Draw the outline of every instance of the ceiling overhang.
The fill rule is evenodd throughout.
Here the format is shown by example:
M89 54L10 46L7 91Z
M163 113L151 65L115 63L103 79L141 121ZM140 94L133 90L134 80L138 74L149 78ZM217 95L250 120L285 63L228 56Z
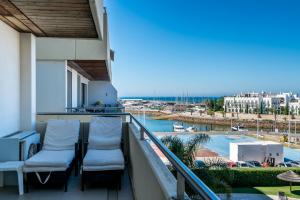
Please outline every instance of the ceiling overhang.
M31 33L39 37L56 37L79 38L98 38L98 36L90 6L88 0L78 0L74 1L66 0L47 0L49 1L33 0L28 1L22 0L0 0L0 20L1 20L13 28L20 32Z
M68 62L68 66L74 69L86 78L92 81L110 81L110 78L109 73L107 69L107 65L105 60L69 60Z

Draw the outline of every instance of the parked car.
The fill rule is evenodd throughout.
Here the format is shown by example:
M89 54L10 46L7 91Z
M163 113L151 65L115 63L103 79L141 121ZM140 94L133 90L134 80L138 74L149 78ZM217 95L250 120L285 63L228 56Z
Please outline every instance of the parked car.
M207 165L201 160L196 160L195 163L196 166L200 168L204 167Z
M253 167L262 167L261 163L260 163L257 161L247 161L245 162Z
M292 164L288 162L283 162L281 163L280 163L276 166L279 167L292 167Z
M229 168L236 167L237 166L235 162L231 161L229 161L228 163L227 161L227 165Z
M253 167L247 163L243 161L238 161L237 163L236 161L236 166L242 168L248 168Z
M289 161L289 163L290 163L292 167L300 167L300 161Z

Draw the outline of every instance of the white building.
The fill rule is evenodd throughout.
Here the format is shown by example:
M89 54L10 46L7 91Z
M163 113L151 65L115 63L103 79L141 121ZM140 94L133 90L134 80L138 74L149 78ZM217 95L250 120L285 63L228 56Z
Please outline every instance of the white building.
M284 161L283 149L283 145L282 144L270 141L259 141L255 142L250 142L234 143L230 143L230 160L235 161L233 162L242 161L256 161L261 162L259 163L266 162L269 158L270 162L273 158L275 166L279 163Z
M275 109L278 112L283 109L291 103L297 101L295 100L299 99L298 96L292 93L286 93L274 94L262 92L263 93L248 93L236 95L237 96L224 97L224 108L226 112L245 113L270 113L271 109L274 113ZM297 108L296 104L293 104L293 107Z
M112 78L111 69L111 59L112 57L110 49L108 31L108 23L106 11L97 6L94 14L99 17L102 22L96 25L101 32L98 38L64 38L42 37L36 38L36 57L37 89L36 93L37 99L37 112L61 112L65 111L66 107L79 107L91 105L100 100L104 104L117 104L117 92L111 82Z
M295 99L289 103L289 110L290 114L299 115L300 113L300 99Z

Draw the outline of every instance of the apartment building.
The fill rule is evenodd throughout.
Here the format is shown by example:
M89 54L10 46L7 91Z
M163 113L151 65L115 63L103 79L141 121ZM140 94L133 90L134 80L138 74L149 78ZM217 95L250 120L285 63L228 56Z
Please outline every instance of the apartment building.
M252 92L252 93L243 93L234 96L224 97L224 108L226 112L249 113L270 113L275 111L279 112L289 106L290 112L297 113L296 110L299 109L299 105L298 101L299 97L295 94L291 93L283 93L275 94L263 92L261 93L256 93Z

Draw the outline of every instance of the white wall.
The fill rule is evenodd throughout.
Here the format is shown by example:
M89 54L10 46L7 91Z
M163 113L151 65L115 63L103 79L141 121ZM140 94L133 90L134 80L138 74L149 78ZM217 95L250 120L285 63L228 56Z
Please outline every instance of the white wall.
M0 95L1 93L0 102L0 137L10 133L18 131L20 127L20 38L19 33L5 24L1 20L0 23L0 80Z
M103 39L103 21L103 0L89 0L90 7L91 9L94 22L95 26L96 27L99 39Z
M21 111L21 115L20 119L21 119L20 129L25 130L32 130L35 128L36 108L36 49L35 36L30 33L21 33L20 36L20 82L21 108L20 106Z
M150 145L146 140L139 140L140 134L138 130L134 124L129 124L129 133L124 136L128 138L124 144L125 149L124 150L129 152L129 156L128 163L130 169L132 169L128 171L132 181L132 185L134 193L135 200L163 200L176 199L177 194L176 189L176 180L175 178L161 160ZM129 147L128 151L126 148Z
M37 38L37 59L40 60L98 60L104 60L108 58L107 52L107 48L106 43L97 39L85 39L63 38L53 38L44 37L40 38Z
M90 81L88 87L88 103L89 105L93 104L97 101L100 100L105 104L116 104L117 102L117 91L110 81Z
M37 60L37 91L36 95L37 105L37 112L64 112L66 105L66 74L67 66L66 61L49 61Z
M280 164L278 163L283 162L284 157L283 152L283 145L281 144L268 144L264 145L260 144L246 144L230 143L230 160L235 161L233 162L242 161L249 161L253 160L257 161L262 162L264 161L265 157L270 157L275 158L275 164Z

